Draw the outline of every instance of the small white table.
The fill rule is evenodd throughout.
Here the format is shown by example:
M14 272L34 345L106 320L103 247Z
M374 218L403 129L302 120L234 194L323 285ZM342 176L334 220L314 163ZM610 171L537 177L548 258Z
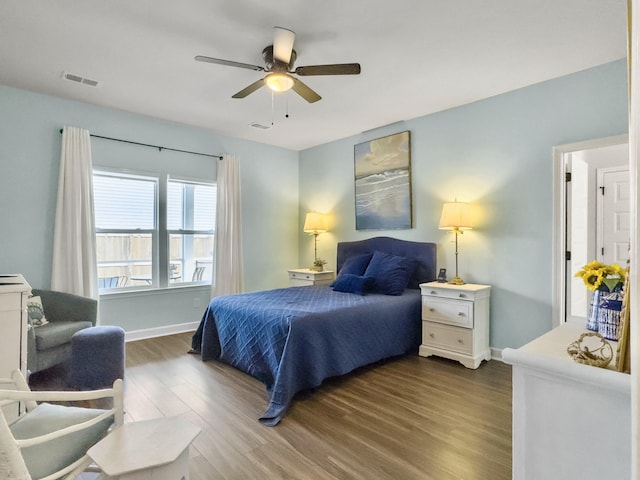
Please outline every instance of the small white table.
M110 479L127 480L189 480L189 447L191 443L200 432L200 428L179 417L164 417L156 419L125 424L116 429L88 450L88 454Z
M152 275L150 274L145 274L141 275L136 275L131 277L130 280L135 281L144 281L147 285L152 285ZM176 274L172 274L169 276L169 280L174 282L181 279L181 275Z

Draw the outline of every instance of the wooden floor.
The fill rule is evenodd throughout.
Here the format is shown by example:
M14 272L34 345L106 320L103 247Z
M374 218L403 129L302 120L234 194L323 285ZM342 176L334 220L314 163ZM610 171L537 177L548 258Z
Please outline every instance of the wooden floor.
M485 362L478 370L470 370L449 360L411 355L360 369L344 377L327 381L318 389L297 396L281 423L275 427L265 427L257 421L267 405L265 389L260 382L222 363L201 361L198 356L188 354L190 333L126 343L125 399L126 421L135 421L164 416L179 415L203 429L190 448L190 480L304 479L477 480L511 479L511 367L497 361ZM35 390L59 384L54 374L32 376Z

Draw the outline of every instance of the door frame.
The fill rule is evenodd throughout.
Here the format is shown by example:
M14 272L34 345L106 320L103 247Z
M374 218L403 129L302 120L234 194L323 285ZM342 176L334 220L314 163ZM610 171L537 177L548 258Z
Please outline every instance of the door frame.
M628 134L614 136L553 147L553 201L552 234L552 329L566 321L566 267L567 235L566 228L567 208L566 187L567 157L574 152L617 145L630 142Z

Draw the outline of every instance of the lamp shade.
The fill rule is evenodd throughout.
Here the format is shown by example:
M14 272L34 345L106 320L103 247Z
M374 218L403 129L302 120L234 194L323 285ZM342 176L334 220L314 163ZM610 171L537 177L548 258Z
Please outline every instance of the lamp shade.
M465 202L459 202L455 202L445 203L443 206L442 213L439 225L439 229L448 230L468 230L472 229L471 214L471 210L469 204Z
M327 231L327 227L325 215L321 213L315 212L310 212L306 214L303 230L306 233L321 233Z

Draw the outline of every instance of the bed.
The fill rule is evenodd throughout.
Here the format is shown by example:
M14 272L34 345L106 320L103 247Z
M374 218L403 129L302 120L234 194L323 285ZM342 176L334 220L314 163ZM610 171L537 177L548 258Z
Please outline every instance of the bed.
M259 420L265 425L274 426L281 420L296 393L319 386L325 379L348 373L359 367L414 350L420 345L421 305L419 283L435 280L436 246L432 243L404 241L387 237L376 237L365 240L337 243L337 277L333 285L295 287L217 297L212 299L192 339L192 352L200 354L202 360L219 360L242 370L265 384L269 399L268 407Z

